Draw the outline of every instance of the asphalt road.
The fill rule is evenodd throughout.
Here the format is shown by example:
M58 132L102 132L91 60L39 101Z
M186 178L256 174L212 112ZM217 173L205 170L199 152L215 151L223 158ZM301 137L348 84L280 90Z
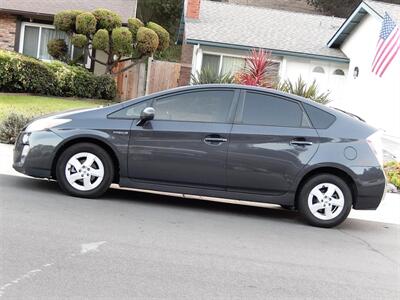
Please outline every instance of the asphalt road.
M173 299L400 299L400 227L396 225L350 219L335 229L316 228L303 224L295 212L274 208L256 208L169 197L114 189L101 199L95 200L74 198L63 195L54 182L0 174L0 299L133 299L165 298Z

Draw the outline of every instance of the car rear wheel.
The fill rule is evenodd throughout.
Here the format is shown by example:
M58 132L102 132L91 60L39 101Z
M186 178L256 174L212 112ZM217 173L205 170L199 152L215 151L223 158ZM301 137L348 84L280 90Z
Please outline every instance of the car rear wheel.
M352 193L347 183L337 176L329 174L320 174L311 178L303 185L299 194L298 203L299 211L306 220L309 223L314 226L323 227L333 227L338 225L344 221L350 212L352 204Z
M112 182L114 171L112 160L105 150L97 145L89 143L79 143L68 148L60 155L56 169L58 183L63 191L73 196L93 198L98 197L105 193Z

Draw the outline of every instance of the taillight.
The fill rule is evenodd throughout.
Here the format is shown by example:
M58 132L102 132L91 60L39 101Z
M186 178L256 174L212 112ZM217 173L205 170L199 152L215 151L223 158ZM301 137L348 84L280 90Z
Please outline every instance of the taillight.
M380 131L377 131L368 137L367 138L368 145L369 145L372 151L375 155L382 168L383 166L383 150L382 135Z

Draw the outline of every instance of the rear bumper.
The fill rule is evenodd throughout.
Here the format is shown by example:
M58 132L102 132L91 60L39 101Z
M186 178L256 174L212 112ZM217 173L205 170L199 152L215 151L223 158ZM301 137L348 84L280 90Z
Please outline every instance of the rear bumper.
M383 199L385 195L386 185L386 180L385 175L383 171L380 167L353 167L351 168L355 175L353 178L355 182L356 193L353 205L353 208L359 210L373 210L377 208Z

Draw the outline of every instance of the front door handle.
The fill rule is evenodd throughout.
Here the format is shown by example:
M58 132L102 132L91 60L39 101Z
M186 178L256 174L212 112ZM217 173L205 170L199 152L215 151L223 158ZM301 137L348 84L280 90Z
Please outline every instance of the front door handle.
M303 140L299 140L295 139L290 142L291 145L300 146L311 146L313 143L309 141Z
M224 138L220 136L216 136L212 135L213 136L208 136L204 138L204 142L211 145L220 145L220 144L228 141L227 138Z

